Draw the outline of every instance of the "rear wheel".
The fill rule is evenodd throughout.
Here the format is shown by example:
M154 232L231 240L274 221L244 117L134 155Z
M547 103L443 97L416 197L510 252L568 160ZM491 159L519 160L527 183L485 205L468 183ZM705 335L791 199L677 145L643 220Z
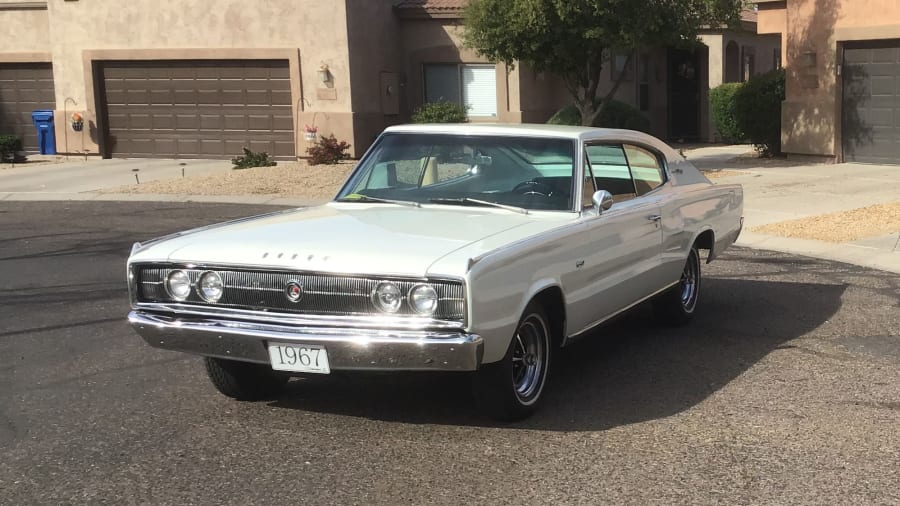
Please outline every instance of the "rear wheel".
M552 339L549 321L542 307L537 302L532 302L526 308L504 357L498 362L486 365L476 372L473 381L473 393L478 406L491 417L503 421L513 421L522 419L534 412L540 400L547 379L552 353Z
M289 378L274 371L267 365L215 358L205 356L204 360L207 373L210 380L216 389L225 396L239 400L248 401L264 400L272 398L282 391Z
M659 296L654 302L654 309L657 316L662 322L674 325L683 325L691 320L696 310L700 293L701 277L700 257L697 248L692 248L686 261L679 283L669 290Z

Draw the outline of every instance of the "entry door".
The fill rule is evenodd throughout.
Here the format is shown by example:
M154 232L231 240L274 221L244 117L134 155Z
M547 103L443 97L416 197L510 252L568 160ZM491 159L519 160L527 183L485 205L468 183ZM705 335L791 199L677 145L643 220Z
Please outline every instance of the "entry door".
M669 128L669 137L674 140L697 140L700 135L700 88L701 70L698 60L698 51L692 51L669 49L668 53L669 67L668 72L669 102L668 106Z
M620 145L595 145L586 147L587 165L593 174L596 190L606 190L613 194L616 201L610 209L598 215L586 217L585 222L591 241L591 251L585 260L584 274L590 281L588 290L595 295L590 301L590 320L586 325L599 321L650 295L659 288L657 279L661 256L662 234L659 218L661 212L659 198L652 195L637 197L635 187L624 151Z

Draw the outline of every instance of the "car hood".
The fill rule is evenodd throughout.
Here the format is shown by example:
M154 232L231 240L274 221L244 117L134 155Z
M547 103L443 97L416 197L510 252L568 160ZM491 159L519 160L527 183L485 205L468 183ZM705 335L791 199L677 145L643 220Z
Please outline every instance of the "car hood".
M199 229L167 238L138 249L131 257L130 262L164 262L265 267L353 274L371 273L420 277L429 274L429 266L448 254L498 234L528 224L532 216L497 209L432 206L422 207L409 207L390 204L333 203L320 207L277 213Z

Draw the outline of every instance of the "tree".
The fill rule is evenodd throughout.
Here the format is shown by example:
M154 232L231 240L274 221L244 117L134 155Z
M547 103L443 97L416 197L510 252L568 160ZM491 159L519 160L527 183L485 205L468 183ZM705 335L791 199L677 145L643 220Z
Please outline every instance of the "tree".
M591 125L621 85L624 72L619 73L611 89L602 97L598 96L601 72L612 50L624 50L657 46L681 46L696 43L698 30L705 26L734 26L738 23L741 5L739 0L469 0L465 13L465 37L467 44L492 61L503 62L510 67L518 62L526 63L537 72L550 72L561 77L581 114L583 125ZM630 65L632 50L625 65Z

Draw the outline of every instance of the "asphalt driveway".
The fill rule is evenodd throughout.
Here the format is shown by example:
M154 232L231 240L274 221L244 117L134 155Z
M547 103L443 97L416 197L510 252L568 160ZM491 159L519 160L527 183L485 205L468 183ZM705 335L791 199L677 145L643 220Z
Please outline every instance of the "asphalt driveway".
M0 202L0 477L0 504L92 503L215 504L571 504L726 503L867 504L900 502L900 276L844 264L737 248L705 268L701 312L690 326L674 329L658 327L642 307L560 354L542 412L513 426L493 424L473 409L464 377L453 375L341 375L293 382L285 395L273 402L239 403L220 397L207 382L197 358L147 347L126 325L125 258L132 242L193 226L273 209L269 207L156 203L61 202Z

